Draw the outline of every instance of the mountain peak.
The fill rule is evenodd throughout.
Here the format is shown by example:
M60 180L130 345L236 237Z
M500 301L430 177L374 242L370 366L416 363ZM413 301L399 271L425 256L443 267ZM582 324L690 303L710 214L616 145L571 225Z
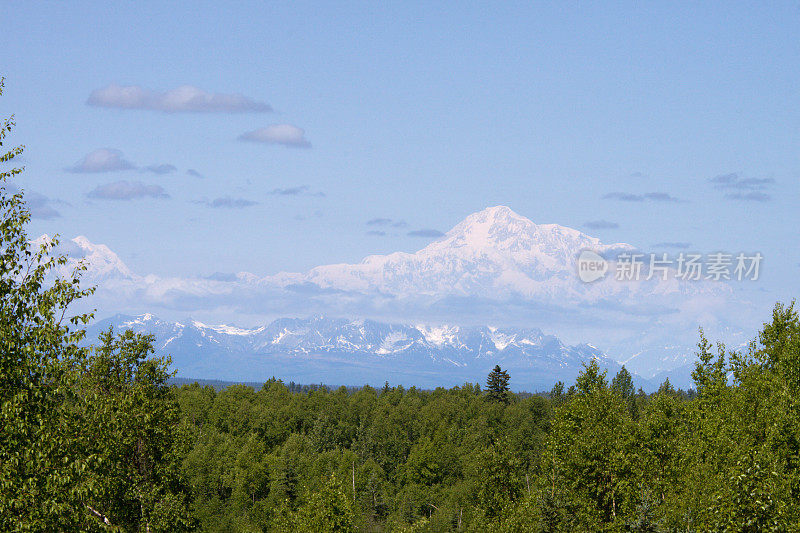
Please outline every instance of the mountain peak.
M511 369L519 386L531 389L548 387L557 380L573 380L586 361L596 358L614 371L618 366L599 350L583 345L571 346L534 328L407 324L317 316L310 318L281 318L256 329L244 329L223 325L212 326L188 319L181 322L163 321L148 315L130 316L119 315L89 325L87 338L95 338L109 326L154 334L156 355L169 354L182 376L253 381L266 379L279 367L284 379L317 381L323 379L330 382L350 384L354 380L380 383L388 376L423 387L450 386L475 380L496 363Z
M504 225L515 223L520 223L524 225L533 225L532 221L525 217L520 215L507 206L501 205L489 207L471 214L467 216L464 220L451 230L452 231L460 227L485 225L486 224L495 225L499 224Z
M572 255L582 247L596 246L600 244L598 240L588 236L577 230L555 224L538 225L504 205L498 205L481 210L470 215L450 230L444 238L428 246L435 249L448 248L518 252L537 250L546 254L555 252L562 259Z
M114 278L125 279L132 278L133 274L124 262L106 245L93 243L86 236L81 235L72 239L69 244L70 248L66 249L67 254L74 259L85 258L91 269L88 274L96 279L105 279Z
M573 296L583 290L575 273L575 259L582 249L592 249L600 253L623 245L603 245L599 240L574 229L554 224L538 225L506 206L498 205L470 214L443 236L417 252L367 256L360 264L325 265L314 268L306 274L268 278L264 281L286 285L306 282L324 288L335 288L353 291L376 291L380 293L406 296L443 297L452 295L496 298L511 294L549 299Z
M491 206L472 214L475 215L483 215L488 218L492 218L496 220L501 219L505 220L514 219L521 219L528 220L527 218L520 215L507 206L503 205L498 205L496 206Z

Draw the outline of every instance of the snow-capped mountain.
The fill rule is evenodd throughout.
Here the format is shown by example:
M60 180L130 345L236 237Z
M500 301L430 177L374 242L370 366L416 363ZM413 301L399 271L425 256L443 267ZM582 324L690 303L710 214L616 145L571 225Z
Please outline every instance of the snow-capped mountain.
M646 264L638 281L619 281L614 274L620 253L635 253L635 246L622 243L606 244L577 230L555 224L537 224L504 206L496 206L471 214L446 233L417 252L367 256L361 263L322 265L303 273L282 273L264 276L243 272L236 274L216 273L206 278L164 277L134 274L109 247L78 237L61 245L73 257L63 270L68 271L81 259L89 265L84 281L99 288L90 303L103 313L120 312L131 314L151 312L173 317L193 313L217 321L259 323L277 316L359 316L389 322L423 321L427 323L482 324L493 323L514 326L542 325L570 343L592 341L616 361L629 361L643 375L651 375L684 365L690 359L700 324L716 339L716 331L743 331L734 320L744 306L731 304L732 290L728 284L708 281L683 281L674 276L648 278ZM577 257L586 249L608 260L608 275L590 283L582 282L577 273Z
M61 270L69 271L81 260L89 267L84 277L89 284L102 284L111 280L128 281L147 292L158 294L169 291L189 293L194 297L235 291L235 286L248 286L248 290L291 290L298 286L325 291L331 290L412 300L418 298L428 302L454 297L487 298L496 301L513 298L536 302L597 302L606 299L707 295L725 293L727 288L721 284L701 282L687 283L674 278L645 280L647 265L640 280L619 282L612 274L592 283L583 283L576 274L577 258L582 251L589 250L608 259L612 270L618 254L637 250L631 245L622 243L606 244L577 230L555 224L538 225L505 206L496 206L471 214L443 236L415 253L398 252L386 255L373 255L356 264L337 264L318 266L305 273L281 273L262 277L246 272L235 274L216 274L207 278L164 278L135 275L107 245L93 243L83 235L65 242L59 248L73 259ZM49 238L45 234L36 241Z
M172 322L161 320L149 313L134 317L119 315L99 322L90 328L87 338L91 341L103 330L113 325L116 330L128 329L155 335L156 354L171 356L182 377L261 381L274 375L287 380L341 384L381 384L384 380L411 385L431 387L481 381L496 363L512 372L515 388L529 390L549 389L557 380L572 382L584 363L596 358L601 366L616 373L620 366L591 345L567 346L555 337L536 329L389 324L368 320L351 320L316 317L308 319L278 319L265 326L249 329L220 325L207 325L196 321Z
M640 280L618 281L612 274L594 283L583 283L577 275L577 259L582 250L590 250L609 260L613 270L618 254L637 250L634 246L624 243L606 244L577 230L555 224L536 224L505 206L496 206L471 214L442 237L415 253L397 253L369 256L357 264L340 264L319 266L305 273L282 273L262 278L261 283L283 286L310 284L319 288L389 295L401 298L428 297L475 297L496 300L515 298L544 302L595 302L607 298L647 298L653 296L717 293L725 289L706 283L682 283L673 278L647 280L647 264Z
M70 275L80 263L87 267L83 275L86 280L93 284L107 282L113 280L134 280L138 278L117 255L106 245L93 243L86 237L81 235L69 240L61 239L54 253L67 255L69 259L66 264L57 267L57 274L64 276ZM45 243L52 244L52 238L45 233L31 242L36 247Z
M577 296L581 285L576 276L575 259L582 249L592 249L601 254L633 249L631 245L620 244L607 245L576 230L555 224L537 225L504 206L496 206L470 215L439 239L415 253L396 253L366 257L361 263L319 266L304 274L283 273L261 280L282 285L309 283L321 288L388 294L400 297L429 296L439 297L460 296L500 298L512 296L548 298L557 294Z

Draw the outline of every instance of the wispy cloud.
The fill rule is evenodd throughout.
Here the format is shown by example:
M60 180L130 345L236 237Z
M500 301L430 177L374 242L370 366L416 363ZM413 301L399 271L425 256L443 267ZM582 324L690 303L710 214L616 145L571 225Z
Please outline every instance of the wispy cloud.
M135 85L125 86L112 84L103 88L95 90L91 93L87 101L88 105L99 107L144 110L154 110L168 113L187 112L210 112L233 113L266 112L273 110L268 104L237 94L211 93L190 85L184 85L165 92L152 90Z
M33 219L39 219L48 220L61 217L61 215L53 206L52 204L71 205L63 200L54 200L44 195L37 192L26 190L23 197L27 209ZM2 186L11 194L16 194L21 191L14 183L6 183Z
M688 249L692 244L688 242L660 242L652 245L652 248L657 249L663 249L667 248L678 249Z
M665 192L650 192L642 194L636 194L620 192L612 192L604 195L602 198L630 202L642 202L646 201L667 202L677 202L681 200Z
M715 188L724 190L727 189L750 190L763 190L776 182L771 178L742 178L739 173L730 173L710 178L708 181L714 184Z
M154 164L142 168L142 171L156 174L161 175L172 173L177 171L177 169L174 165L168 164Z
M591 229L615 229L619 228L619 224L605 220L596 220L594 221L588 221L583 224L584 227Z
M650 192L643 195L646 200L649 200L663 202L675 202L679 201L679 199L667 193L661 192Z
M277 124L254 130L243 134L239 136L238 140L270 144L279 144L287 147L302 148L310 148L311 144L305 137L305 130L289 124Z
M408 232L407 235L412 237L433 238L437 238L445 235L440 231L435 229L423 228L424 229L415 230Z
M188 169L186 172L187 175L197 178L202 178L206 177L201 174L201 173L194 169Z
M240 209L256 205L258 204L258 202L242 198L233 198L227 195L226 197L222 197L211 200L202 200L198 202L210 208Z
M309 186L305 185L297 186L283 188L276 188L269 192L270 195L287 196L302 196L323 197L326 195L322 192L312 192Z
M399 228L406 227L407 223L403 220L397 220L389 218L374 218L367 221L366 225L370 226L389 227Z
M740 191L738 192L728 192L725 196L726 199L756 202L766 202L772 199L770 194L763 192L775 184L775 180L771 178L744 178L738 173L728 173L708 179L709 182L713 184L715 189L726 191Z
M618 192L606 193L602 198L605 199L611 199L624 201L635 202L641 202L645 200L642 195Z
M31 217L35 219L42 219L47 220L61 217L61 215L52 205L53 201L49 198L41 194L34 192L25 193L25 202L27 207L31 214Z
M754 191L745 193L734 193L726 194L725 197L726 199L747 201L760 202L769 202L772 198L770 195L762 192Z
M153 184L146 184L138 181L132 182L123 180L98 186L86 196L97 199L124 200L129 200L141 198L170 198L161 186Z
M101 148L87 154L84 158L65 170L75 173L98 173L129 170L136 169L135 165L125 159L121 151L109 148Z

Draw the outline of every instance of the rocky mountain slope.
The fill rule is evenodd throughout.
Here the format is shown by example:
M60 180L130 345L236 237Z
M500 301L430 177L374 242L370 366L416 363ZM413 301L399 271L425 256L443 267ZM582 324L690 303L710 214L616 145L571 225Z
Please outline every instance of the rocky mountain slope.
M88 340L96 339L99 332L113 326L116 330L129 329L154 335L157 355L170 355L181 377L253 381L262 381L274 375L285 380L308 383L318 382L353 385L368 383L381 385L384 381L427 387L459 385L467 381L481 383L494 365L499 364L511 372L514 388L525 390L549 390L558 379L571 384L583 364L595 359L613 375L620 367L596 348L586 344L569 346L537 329L410 325L385 323L368 320L354 321L321 317L306 319L279 319L261 327L249 329L220 325L208 325L189 320L181 322L163 321L149 313L135 317L120 315L95 323L88 331Z

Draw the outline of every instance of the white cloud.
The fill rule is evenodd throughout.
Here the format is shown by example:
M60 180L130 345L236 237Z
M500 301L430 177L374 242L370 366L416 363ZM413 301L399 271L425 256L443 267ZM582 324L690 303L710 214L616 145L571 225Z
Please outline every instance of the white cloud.
M27 192L24 197L26 205L31 214L31 217L35 219L43 219L47 220L61 217L60 213L52 206L52 200L42 194L34 192Z
M715 188L721 189L764 190L775 183L774 178L742 178L739 173L728 173L730 174L720 175L709 179L708 181L714 184Z
M99 173L134 169L135 165L124 159L122 153L118 150L107 148L101 148L89 153L81 160L71 167L67 168L66 171L77 173Z
M154 164L143 168L143 171L161 175L175 172L177 169L174 165L170 164Z
M367 221L365 225L371 226L392 227L399 228L406 227L407 223L403 220L397 220L389 218L383 217L376 217L378 218L373 218Z
M739 173L730 173L710 178L708 181L714 184L715 188L721 190L736 190L744 192L732 192L725 195L726 199L747 201L754 202L767 202L772 200L772 196L764 191L775 185L775 180L772 178L742 178Z
M127 200L150 197L153 198L168 198L169 196L161 186L153 184L147 184L140 182L130 182L123 180L98 186L88 194L89 198L120 200Z
M309 186L305 185L299 185L301 186L296 186L281 188L275 188L267 194L282 196L302 196L321 197L325 197L325 193L321 192L312 192Z
M267 112L273 110L269 105L238 94L209 93L191 85L184 85L165 92L156 91L134 85L126 86L111 84L104 88L95 90L89 96L87 104L92 106L112 108L154 110L170 113L177 112L219 112L228 113Z
M650 192L643 194L636 194L621 192L612 192L604 195L602 199L610 199L631 202L642 202L647 200L661 202L679 202L680 200L668 193L662 192Z
M305 130L289 124L277 124L245 133L239 136L239 140L264 143L269 144L280 144L289 147L306 148L310 148L311 144L305 139Z
M218 208L239 209L257 205L258 202L243 198L235 198L228 196L221 197L211 200L204 200L197 202L211 208Z
M62 200L54 200L37 192L26 190L23 197L25 205L33 219L41 219L48 220L61 217L59 211L54 208L52 204L70 205ZM9 194L16 194L22 191L13 183L7 183L3 185Z
M772 199L771 195L762 192L752 191L745 193L738 193L726 194L724 198L735 200L751 201L760 202L767 202Z
M408 236L416 237L431 238L438 238L444 236L445 234L439 230L427 228L422 228L424 229L414 230L407 233Z
M588 221L583 224L585 228L594 229L615 229L619 228L619 224L610 221L604 220L600 220Z

